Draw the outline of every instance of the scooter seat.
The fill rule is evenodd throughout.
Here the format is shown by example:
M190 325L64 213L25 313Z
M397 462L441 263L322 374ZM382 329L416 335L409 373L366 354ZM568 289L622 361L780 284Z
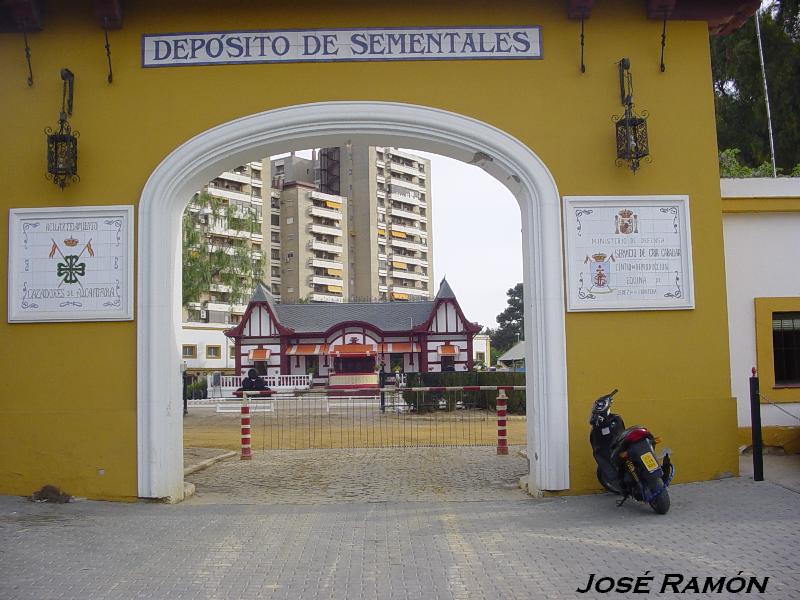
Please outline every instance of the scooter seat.
M636 440L646 438L653 438L652 434L645 427L637 425L629 427L618 433L611 445L613 453L618 453L626 449L627 445L631 442L627 439L633 432L639 430L645 432L647 435L643 435Z

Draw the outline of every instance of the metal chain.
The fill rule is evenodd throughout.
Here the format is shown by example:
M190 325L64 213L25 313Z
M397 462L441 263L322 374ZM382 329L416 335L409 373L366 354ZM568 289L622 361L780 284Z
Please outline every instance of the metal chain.
M799 421L800 421L800 417L788 411L782 407L768 399L765 395L759 392L759 397L766 402L791 417Z

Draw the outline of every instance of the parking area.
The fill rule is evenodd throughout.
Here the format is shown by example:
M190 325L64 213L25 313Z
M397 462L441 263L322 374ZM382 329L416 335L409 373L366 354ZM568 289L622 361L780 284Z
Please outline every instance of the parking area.
M81 599L377 600L461 600L628 597L624 594L578 593L592 577L653 577L643 598L704 597L800 598L800 573L797 568L797 541L800 537L800 495L775 483L737 479L673 486L673 510L661 517L637 502L617 508L611 495L534 499L509 491L489 500L368 500L340 498L337 502L303 503L202 504L192 501L177 505L80 502L62 505L36 504L21 498L0 497L0 597L10 600ZM769 579L764 594L679 593L693 581L702 587L707 578L737 582L736 577ZM682 582L678 588L662 588L667 575Z

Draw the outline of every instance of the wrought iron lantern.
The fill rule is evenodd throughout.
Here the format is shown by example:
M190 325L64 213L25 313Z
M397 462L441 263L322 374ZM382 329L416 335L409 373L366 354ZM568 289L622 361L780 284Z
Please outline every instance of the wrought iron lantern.
M70 182L76 182L80 180L77 171L78 146L77 141L79 135L78 131L73 131L68 121L68 116L72 116L74 85L74 75L69 69L63 68L60 74L63 82L62 97L62 107L59 117L58 130L54 132L50 127L44 128L47 136L47 178L51 180L62 189Z
M641 159L649 158L649 147L647 129L647 122L648 114L646 110L639 114L634 111L632 77L630 71L630 60L624 57L618 64L619 68L621 102L624 107L624 112L622 116L616 116L612 117L616 127L616 135L617 165L621 166L625 161L634 173L639 169Z

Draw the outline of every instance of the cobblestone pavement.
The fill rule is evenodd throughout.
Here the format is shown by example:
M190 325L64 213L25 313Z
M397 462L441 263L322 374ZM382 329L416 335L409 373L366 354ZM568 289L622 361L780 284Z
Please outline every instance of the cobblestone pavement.
M774 484L733 479L672 487L673 508L667 516L657 516L647 507L633 502L617 509L610 495L540 499L501 494L497 499L469 502L409 501L222 505L80 502L63 505L35 504L20 498L0 497L0 599L18 599L282 599L326 600L343 599L497 599L625 597L621 594L576 593L593 572L599 576L654 576L650 597L673 598L672 589L660 593L665 574L704 578L770 577L766 594L745 597L800 598L800 571L796 568L800 534L800 494ZM725 591L720 594L688 594L697 597L734 597Z
M618 509L611 495L532 499L516 488L516 478L526 471L525 460L513 451L509 457L497 457L492 448L419 449L257 452L253 461L226 460L189 477L197 486L198 495L180 505L79 502L63 505L35 504L19 498L0 497L0 599L89 599L102 598L325 599L473 599L625 597L625 594L576 593L591 577L653 575L649 595L666 598L676 596L674 588L663 588L665 573L685 578L677 589L698 597L738 597L734 593L693 594L692 576L701 591L706 578L769 577L767 593L746 596L800 600L800 572L796 566L800 535L800 494L782 485L738 479L673 486L671 513L662 517L633 501ZM204 458L207 451L189 452L187 457Z
M523 500L527 495L518 486L518 478L527 473L527 461L512 447L508 456L497 456L495 447L460 447L452 448L347 449L280 451L255 451L251 461L228 459L186 477L196 488L195 496L187 501L191 504L224 504L283 503L314 504L348 501L380 502L389 501L438 501Z

